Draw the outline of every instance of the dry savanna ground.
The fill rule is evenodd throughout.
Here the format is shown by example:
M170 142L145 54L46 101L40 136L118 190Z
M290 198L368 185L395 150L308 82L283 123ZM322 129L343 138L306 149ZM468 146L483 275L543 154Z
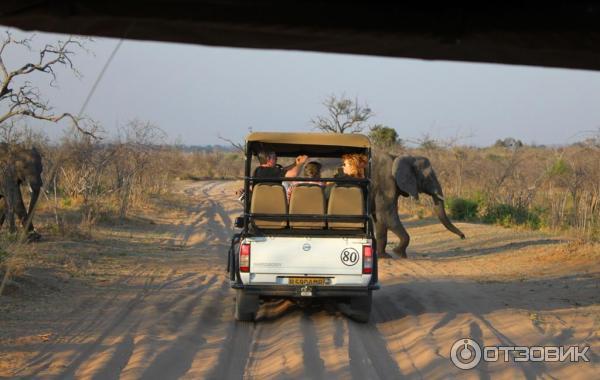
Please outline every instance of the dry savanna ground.
M288 301L262 305L256 323L236 323L233 318L234 296L225 272L226 254L235 216L241 211L233 192L240 184L232 182L207 181L203 182L178 182L175 195L153 200L146 209L137 210L125 225L101 225L89 240L59 238L49 233L27 254L40 265L23 273L0 300L0 377L48 379L60 378L105 379L237 378L397 379L477 378L597 378L600 371L600 248L541 233L477 224L457 223L468 238L462 242L434 220L403 217L412 237L408 260L388 259L379 261L381 289L376 292L370 324L354 323L329 304L300 307ZM457 369L449 359L451 346L457 339L469 337L487 345L531 346L536 345L574 345L591 347L587 355L591 361L577 363L483 362L469 372Z

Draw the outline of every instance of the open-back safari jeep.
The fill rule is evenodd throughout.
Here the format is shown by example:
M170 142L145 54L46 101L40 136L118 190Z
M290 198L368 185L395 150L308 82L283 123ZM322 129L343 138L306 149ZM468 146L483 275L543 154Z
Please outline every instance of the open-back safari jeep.
M373 290L377 289L377 260L373 239L374 232L369 199L371 166L371 152L369 138L359 134L287 133L256 132L247 136L246 144L244 192L250 195L243 197L244 215L236 219L236 226L242 230L234 235L229 252L228 269L232 287L236 292L235 319L244 321L253 320L258 310L260 302L284 298L304 301L315 298L325 298L337 303L344 312L357 321L366 322L370 314ZM321 178L322 183L314 184L315 178L252 178L252 158L261 151L275 152L278 157L293 157L304 154L312 157L340 159L343 154L353 153L364 154L369 159L364 178L331 176ZM296 184L288 201L282 181L294 180Z

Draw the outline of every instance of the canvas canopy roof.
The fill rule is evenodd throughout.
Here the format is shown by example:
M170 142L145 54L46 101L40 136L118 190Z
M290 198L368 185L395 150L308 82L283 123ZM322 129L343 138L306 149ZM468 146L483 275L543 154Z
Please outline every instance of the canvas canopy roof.
M250 150L254 155L261 150L271 150L275 152L280 156L293 156L301 154L309 154L314 156L331 157L339 157L345 153L363 153L370 148L370 141L367 136L360 134L309 133L256 132L248 135L246 139Z

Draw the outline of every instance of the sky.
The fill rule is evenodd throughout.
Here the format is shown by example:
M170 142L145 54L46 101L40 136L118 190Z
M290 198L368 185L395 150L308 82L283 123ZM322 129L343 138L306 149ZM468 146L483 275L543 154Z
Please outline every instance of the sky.
M165 131L169 142L197 145L227 144L219 136L242 142L250 127L255 131L312 131L311 118L325 114L324 100L328 95L346 96L368 105L374 113L368 124L381 124L395 129L403 140L417 141L425 136L443 140L453 140L466 145L487 146L502 138L513 137L528 143L557 145L575 142L600 131L600 72L580 70L409 59L292 51L245 49L125 40L117 50L84 111L85 115L99 122L109 135L132 119L152 122ZM49 77L37 74L28 79L39 88L56 111L78 113L119 40L95 37L86 44L89 53L79 52L72 60L83 77L77 78L68 70L57 70L57 87L49 87ZM3 58L9 69L20 66L35 55L25 49L14 47L5 51ZM42 130L54 139L61 136L67 124L29 123L36 129ZM55 34L35 33L32 48L38 47L67 37ZM1 27L21 38L32 34Z

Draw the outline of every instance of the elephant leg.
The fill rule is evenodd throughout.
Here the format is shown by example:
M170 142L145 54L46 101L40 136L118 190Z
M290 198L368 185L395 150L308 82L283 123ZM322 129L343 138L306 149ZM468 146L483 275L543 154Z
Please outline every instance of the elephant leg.
M407 258L406 249L408 246L410 241L410 237L401 222L397 214L395 214L389 218L388 228L400 239L399 245L392 250L402 258Z
M6 213L5 200L2 198L4 197L0 195L0 229L3 225L6 217L5 211Z
M17 186L14 201L14 210L18 217L20 221L23 228L27 228L27 217L28 215L22 198L22 194L20 188L20 186Z
M20 220L22 226L26 232L28 241L36 241L40 239L41 235L34 230L33 224L29 217L29 215L23 201L21 191L19 186L17 189L15 200L15 212L18 216Z
M41 190L41 180L39 181L33 182L30 184L31 194L29 206L27 210L27 218L28 216L27 223L28 223L27 230L31 233L37 234L33 225L33 218L35 207L38 201Z
M8 227L10 233L16 233L16 226L14 217L14 213L10 212L9 212L7 217L7 221Z
M390 258L389 254L386 253L387 239L387 234L388 230L386 225L382 220L378 220L375 225L375 229L376 251L379 258Z
M2 191L4 199L4 215L8 224L9 232L14 233L16 232L15 218L14 215L15 211L16 195L15 190L18 186L14 180L15 176L14 166L10 165L0 167L0 187Z
M7 198L5 204L5 210L4 214L6 217L7 222L9 231L11 233L16 233L16 227L14 213L14 208L13 203L11 199Z

